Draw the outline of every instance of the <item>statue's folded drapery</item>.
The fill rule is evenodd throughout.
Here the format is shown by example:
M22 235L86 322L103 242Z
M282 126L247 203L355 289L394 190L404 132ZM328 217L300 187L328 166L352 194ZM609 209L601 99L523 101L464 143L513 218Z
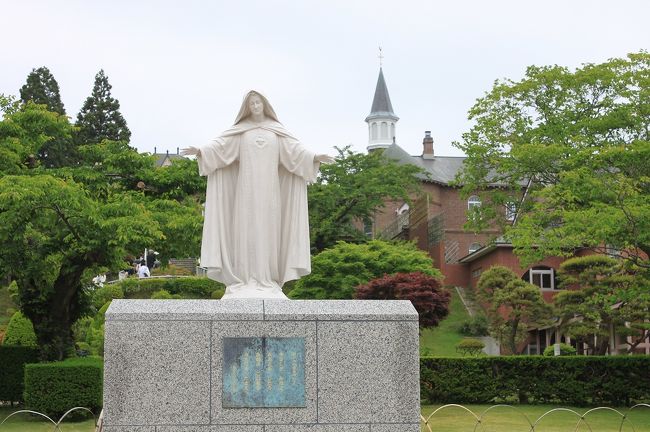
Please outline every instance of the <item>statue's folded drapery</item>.
M207 186L201 257L201 266L208 268L208 276L227 285L225 297L244 297L285 298L281 290L283 283L311 273L307 197L307 183L315 180L320 164L314 161L314 153L307 150L275 120L267 119L263 123L241 122L201 148L198 160L200 174L208 177Z

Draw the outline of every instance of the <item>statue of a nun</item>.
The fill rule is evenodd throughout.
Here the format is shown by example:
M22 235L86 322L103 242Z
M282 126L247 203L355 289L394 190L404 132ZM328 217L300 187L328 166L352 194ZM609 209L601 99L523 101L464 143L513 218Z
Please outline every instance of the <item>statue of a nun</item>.
M334 160L329 156L316 154L306 149L281 124L268 100L260 92L250 91L246 96L233 126L204 146L183 148L182 155L197 155L200 176L207 176L207 185L201 256L201 265L207 268L208 277L226 284L226 291L223 298L286 298L281 289L284 283L309 274L311 270L307 196L307 183L315 181L321 162L328 163Z

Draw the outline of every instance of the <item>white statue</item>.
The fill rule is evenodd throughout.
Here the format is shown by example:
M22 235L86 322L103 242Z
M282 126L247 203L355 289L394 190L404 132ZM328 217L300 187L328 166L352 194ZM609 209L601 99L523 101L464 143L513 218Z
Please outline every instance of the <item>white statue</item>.
M200 174L208 177L200 264L208 269L208 277L226 284L226 291L223 298L286 298L281 289L284 283L309 274L311 270L307 199L307 184L315 180L321 163L329 163L334 160L328 155L317 155L304 148L281 124L268 100L260 92L250 91L245 97L234 126L204 146L183 148L182 155L196 155Z

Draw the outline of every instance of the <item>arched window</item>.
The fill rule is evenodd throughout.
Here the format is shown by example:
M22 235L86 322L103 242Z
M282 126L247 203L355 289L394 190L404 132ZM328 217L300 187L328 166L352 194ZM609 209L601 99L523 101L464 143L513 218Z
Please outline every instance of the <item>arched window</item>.
M388 130L386 121L381 123L380 135L381 139L385 139L388 138Z
M469 247L469 254L470 254L482 248L481 244L476 242L473 242Z
M475 195L473 195L469 197L468 202L468 210L470 210L470 211L475 207L480 207L481 205L481 201L479 197Z
M375 122L373 122L371 126L371 138L372 140L376 140L378 137L378 130L377 123Z
M553 290L558 289L555 278L555 272L553 268L546 266L537 266L530 269L522 276L522 280L523 280L539 287L544 290Z
M395 124L393 123L391 123L391 133L390 137L392 140L395 136Z

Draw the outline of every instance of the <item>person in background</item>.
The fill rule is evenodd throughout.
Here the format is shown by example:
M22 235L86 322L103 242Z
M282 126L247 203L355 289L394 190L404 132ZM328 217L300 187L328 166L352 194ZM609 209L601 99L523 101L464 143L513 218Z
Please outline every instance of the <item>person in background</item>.
M138 277L141 278L150 277L150 272L148 266L144 262L139 266L138 271Z

